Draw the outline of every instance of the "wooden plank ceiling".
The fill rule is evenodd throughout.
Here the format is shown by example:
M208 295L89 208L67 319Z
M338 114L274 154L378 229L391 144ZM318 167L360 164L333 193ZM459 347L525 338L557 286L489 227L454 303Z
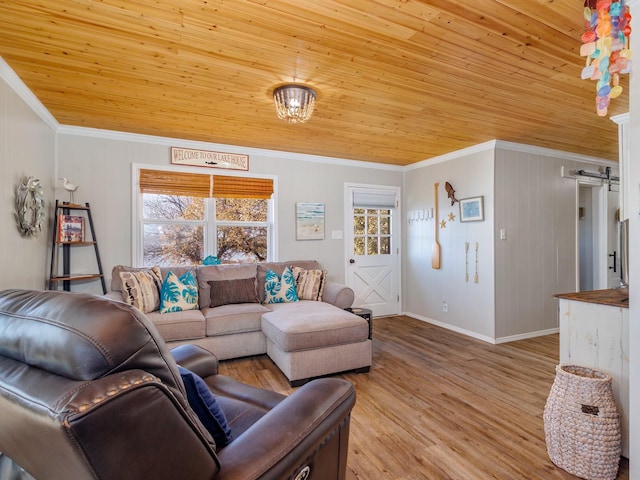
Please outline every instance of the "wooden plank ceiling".
M494 139L540 146L617 160L617 125L608 118L598 117L595 111L595 82L579 78L585 60L578 55L584 28L582 0L32 0L0 0L0 54L61 124L106 129L400 165L405 165ZM305 124L291 125L276 118L272 100L273 87L286 82L301 82L317 90L318 98L313 118ZM611 116L628 111L627 78L623 78L624 94L611 102Z

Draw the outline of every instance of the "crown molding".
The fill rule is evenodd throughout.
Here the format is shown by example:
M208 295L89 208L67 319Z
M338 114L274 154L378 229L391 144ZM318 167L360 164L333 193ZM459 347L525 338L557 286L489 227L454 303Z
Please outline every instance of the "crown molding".
M138 142L158 145L224 151L230 153L246 154L259 157L310 162L342 166L404 172L460 158L466 156L490 150L501 149L557 158L565 160L602 165L612 165L610 160L541 147L497 140L493 140L425 160L405 166L400 166L363 161L352 160L282 151L264 149L181 139L92 128L58 125L57 133L62 134L122 141Z
M614 116L610 117L610 120L619 125L623 125L629 123L630 118L630 114L627 112L628 113L621 114Z
M60 125L57 131L60 134L80 136L122 141L140 142L158 145L202 149L220 150L230 153L248 154L254 156L337 165L402 172L404 167L400 166L353 160L281 151L206 142L123 132L83 127Z
M247 154L269 158L285 159L335 165L384 170L401 172L405 168L401 166L305 154L213 143L147 135L75 126L61 125L19 77L4 59L0 56L0 76L19 97L57 134L82 136L122 141L141 142L160 145L219 150L235 153Z
M405 167L405 171L408 171L449 161L473 154L491 150L499 149L550 157L571 161L601 165L610 166L615 162L601 158L547 148L524 144L499 140L492 140L487 142L452 152L416 163ZM622 117L623 115L617 116Z
M495 149L497 140L492 140L487 142L486 142L445 154L428 159L406 166L404 171L408 171L427 166L432 166L436 164L460 158L469 155Z
M0 59L0 76L21 99L56 133L59 126L58 122L53 116L24 83L10 66L6 62L1 56Z
M514 151L552 157L564 160L610 166L616 162L602 158L590 156L564 151L518 143L503 141L496 141L496 148L500 148L506 150Z
M81 136L121 141L140 142L159 145L217 150L221 150L231 153L247 154L261 157L300 161L352 167L404 172L452 160L469 155L499 148L574 161L604 165L612 165L610 160L540 147L497 140L493 140L421 161L410 165L402 166L289 152L181 139L83 127L61 125L29 89L2 57L0 57L0 76L33 111L57 134ZM618 124L628 121L628 113L610 118Z

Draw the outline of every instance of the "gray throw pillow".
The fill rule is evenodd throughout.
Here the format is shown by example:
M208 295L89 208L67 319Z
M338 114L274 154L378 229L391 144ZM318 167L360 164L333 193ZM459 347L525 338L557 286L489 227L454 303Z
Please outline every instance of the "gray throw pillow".
M256 284L255 277L250 278L234 279L230 280L208 281L211 291L211 301L210 306L213 307L230 304L247 303L260 303L256 291Z

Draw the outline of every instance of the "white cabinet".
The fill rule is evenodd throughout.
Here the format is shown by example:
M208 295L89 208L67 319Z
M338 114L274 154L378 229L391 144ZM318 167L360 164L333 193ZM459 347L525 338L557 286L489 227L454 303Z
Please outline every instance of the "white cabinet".
M620 415L622 439L622 455L628 458L629 452L629 308L614 304L592 303L559 297L560 363L584 366L606 373L612 377L613 392ZM571 294L577 296L581 294Z

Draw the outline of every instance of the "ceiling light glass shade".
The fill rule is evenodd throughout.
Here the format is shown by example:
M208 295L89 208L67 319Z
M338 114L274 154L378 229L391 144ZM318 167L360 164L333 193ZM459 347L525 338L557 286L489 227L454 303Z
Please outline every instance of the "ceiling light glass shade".
M310 119L313 112L316 98L316 94L314 90L305 86L289 84L281 86L275 89L273 95L277 115L279 119L285 120L290 123L303 123Z

